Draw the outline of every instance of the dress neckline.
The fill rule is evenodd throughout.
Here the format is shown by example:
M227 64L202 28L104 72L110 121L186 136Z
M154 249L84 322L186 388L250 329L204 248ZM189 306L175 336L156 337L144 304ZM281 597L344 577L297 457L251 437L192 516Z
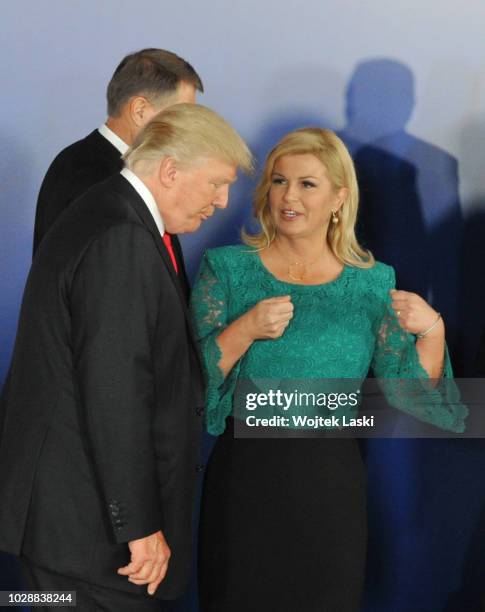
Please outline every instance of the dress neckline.
M341 272L333 279L324 283L310 284L309 285L289 282L279 279L268 269L260 258L258 250L253 247L252 253L254 256L257 266L260 270L274 282L284 286L290 287L293 289L301 289L305 291L321 288L327 288L337 286L346 277L351 267L346 264L344 264Z

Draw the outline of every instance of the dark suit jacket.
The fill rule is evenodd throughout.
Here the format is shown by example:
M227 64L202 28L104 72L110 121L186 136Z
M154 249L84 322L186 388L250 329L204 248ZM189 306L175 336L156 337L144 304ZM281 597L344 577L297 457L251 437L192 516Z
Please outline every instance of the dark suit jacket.
M50 166L43 181L38 197L35 220L33 250L35 254L44 236L64 210L76 199L87 191L92 186L118 173L124 165L119 151L96 129L83 139L70 145L60 152ZM189 295L189 286L184 265L180 244L177 237L173 235L172 242L179 266L179 279L184 291Z
M199 443L204 400L202 372L184 295L151 214L142 199L124 177L118 175L92 188L71 206L43 240L33 263L24 294L12 363L1 401L3 428L0 445L0 550L25 556L41 566L66 575L128 591L145 592L116 574L116 569L129 561L127 542L162 529L173 552L167 575L156 594L170 599L181 594L190 576L194 492L199 464Z

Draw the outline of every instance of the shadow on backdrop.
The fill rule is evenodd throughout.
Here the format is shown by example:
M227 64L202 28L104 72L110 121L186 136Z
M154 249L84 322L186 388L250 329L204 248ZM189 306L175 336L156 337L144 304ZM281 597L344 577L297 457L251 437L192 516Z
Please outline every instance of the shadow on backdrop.
M473 375L485 376L485 277L483 271L485 259L485 197L483 202L474 204L465 222L462 256L462 265L460 299L460 331L458 335L458 358L460 365L460 369Z
M460 173L463 177L467 188L465 205L466 215L463 244L460 301L459 311L460 315L457 353L459 370L465 374L485 376L485 278L483 272L483 266L485 259L485 184L483 180L485 131L485 110L483 107L468 115L466 120L457 125L454 131L462 162Z
M447 328L447 340L453 356L456 350L457 330L460 324L459 307L461 242L464 226L458 192L458 169L456 159L440 148L410 134L406 129L415 104L414 77L408 67L394 59L376 59L359 63L347 87L346 110L347 124L340 134L353 153L361 189L361 209L358 226L359 239L378 259L395 267L398 288L418 293L443 314ZM452 599L459 599L460 612L471 611L477 602L477 572L469 573L474 562L483 568L483 555L475 545L476 529L480 524L485 488L482 477L485 460L481 441L446 440L368 440L365 446L369 485L369 554L364 609L369 612L443 611Z
M380 259L396 268L398 287L419 293L443 314L446 321L448 342L452 345L456 327L460 242L463 221L458 192L458 172L456 159L443 150L408 133L406 127L415 105L414 79L410 69L397 61L382 59L364 62L358 65L347 88L347 124L341 135L350 147L355 159L361 190L361 209L359 219L359 237Z

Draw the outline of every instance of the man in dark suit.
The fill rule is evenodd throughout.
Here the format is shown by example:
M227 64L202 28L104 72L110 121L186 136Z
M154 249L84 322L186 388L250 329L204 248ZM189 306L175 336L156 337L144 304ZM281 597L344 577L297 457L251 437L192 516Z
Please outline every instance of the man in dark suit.
M83 139L72 144L59 153L49 168L41 186L37 204L34 232L34 255L44 236L61 213L78 197L95 184L119 172L123 166L121 157L127 150L142 127L159 111L173 104L186 102L194 103L196 91L203 91L202 81L190 64L170 51L158 49L145 49L125 57L116 69L107 87L107 106L108 116L106 123ZM173 236L173 247L178 259L182 262L181 250L178 238ZM179 279L188 294L188 282L182 265Z
M122 172L93 187L68 208L39 246L26 286L12 362L1 402L0 479L0 550L21 556L29 589L77 590L77 610L159 610L160 602L147 596L146 591L162 600L181 595L190 576L193 502L198 463L203 398L203 378L184 295L177 276L178 263L169 240L171 232L193 232L218 208L226 208L230 184L235 180L237 168L251 169L251 154L238 134L217 114L199 105L179 104L157 115L135 139Z

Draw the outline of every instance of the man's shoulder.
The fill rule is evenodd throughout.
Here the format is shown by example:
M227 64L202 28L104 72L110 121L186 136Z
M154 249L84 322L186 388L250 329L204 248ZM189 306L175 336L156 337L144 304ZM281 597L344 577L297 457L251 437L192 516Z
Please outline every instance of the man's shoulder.
M84 169L98 166L100 164L116 163L120 156L118 151L96 129L85 137L69 145L60 151L53 161L48 171L48 174L59 170L64 171L70 167L73 171L80 172Z
M85 216L91 220L94 225L101 219L104 218L111 220L114 224L119 219L125 219L127 216L136 219L141 223L141 221L136 213L133 203L139 199L138 195L128 182L118 173L117 173L96 183L90 187L81 195L73 203L65 213L66 218L70 215L74 217L77 215Z
M94 185L85 192L72 203L53 225L45 239L45 243L55 244L57 249L70 251L76 249L76 245L82 249L84 244L101 237L105 233L115 235L132 231L136 234L150 235L150 231L143 222L134 205L137 195L128 183L118 174ZM143 231L138 232L138 228Z
M98 131L94 130L86 137L70 145L61 151L50 165L44 178L39 193L36 215L34 241L34 253L47 232L61 213L76 199L97 183L104 180L121 170L122 164L119 151L104 138Z
M62 219L45 238L35 256L32 270L44 277L61 277L67 279L73 278L79 269L87 269L100 272L108 266L131 270L135 261L143 261L148 270L156 269L153 263L161 264L154 238L150 231L135 217L104 214L86 209L78 202Z

